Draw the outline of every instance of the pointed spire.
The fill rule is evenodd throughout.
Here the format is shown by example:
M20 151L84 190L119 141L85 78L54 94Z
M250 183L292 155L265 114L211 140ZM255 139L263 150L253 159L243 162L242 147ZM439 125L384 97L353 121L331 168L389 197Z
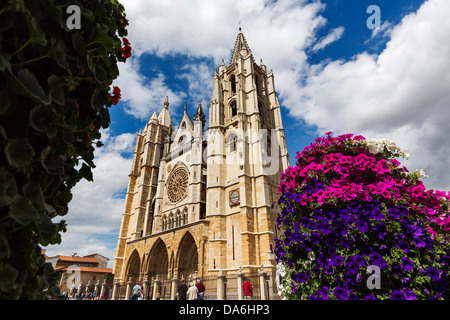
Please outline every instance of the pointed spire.
M204 125L205 121L205 115L204 115L201 103L202 103L202 100L198 100L199 103L198 106L197 110L194 116L194 121L195 121L199 120L203 122Z
M249 47L242 31L241 27L239 27L239 33L238 33L233 52L231 57L230 64L234 62L236 62L237 58L240 56L241 52L245 54L246 55L250 53L251 54L252 53Z
M168 108L169 104L168 98L166 95L166 98L164 102L164 106L161 112L158 117L158 120L160 124L168 127L172 127L172 123L169 110Z
M164 107L167 108L168 108L169 104L168 97L167 95L164 102Z
M158 122L158 117L156 111L157 110L154 110L153 114L150 119L149 122L150 123L155 121Z

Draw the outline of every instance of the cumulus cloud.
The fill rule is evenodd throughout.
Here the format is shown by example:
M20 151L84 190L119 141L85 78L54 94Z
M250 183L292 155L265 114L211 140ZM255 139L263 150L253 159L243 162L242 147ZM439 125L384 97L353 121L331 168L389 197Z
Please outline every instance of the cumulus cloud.
M122 101L126 112L138 119L145 120L150 118L154 110L160 111L163 105L166 96L168 96L171 104L177 104L181 103L186 94L183 92L173 91L166 82L164 74L158 71L154 78L149 79L139 71L139 59L131 58L125 63L119 63L119 69L120 75L113 84L121 88Z
M400 23L392 28L385 50L380 55L370 55L364 52L357 55L350 61L334 61L311 67L305 76L306 80L305 85L292 88L291 94L286 95L285 104L295 116L304 118L307 123L317 125L320 131L351 132L370 135L375 138L388 137L398 142L401 146L410 150L411 159L405 164L414 168L423 168L430 177L426 182L431 188L450 189L450 175L446 163L450 149L446 138L450 132L448 121L450 114L450 93L448 89L450 85L450 44L448 40L450 35L450 17L447 13L450 8L450 2L443 0L429 0L423 4L419 10L404 17Z
M344 32L345 28L343 27L339 27L331 30L330 31L327 36L326 36L322 38L313 46L312 51L315 52L320 50L324 48L330 44L341 38L341 37Z
M183 66L180 70L180 72L177 76L178 79L184 79L188 84L188 91L190 96L195 98L206 102L209 101L212 91L214 66L205 62L193 64L187 64ZM196 110L197 106L195 103L195 105L191 105L192 109Z

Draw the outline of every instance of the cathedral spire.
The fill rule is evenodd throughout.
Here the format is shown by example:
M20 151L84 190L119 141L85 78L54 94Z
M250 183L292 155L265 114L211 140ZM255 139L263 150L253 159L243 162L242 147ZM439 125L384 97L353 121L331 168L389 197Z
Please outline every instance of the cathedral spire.
M172 127L172 123L168 107L169 105L168 97L167 95L164 102L164 106L158 117L158 119L159 123L163 125L168 127Z
M237 61L238 57L242 54L245 55L250 54L252 53L249 47L242 31L241 27L239 27L239 31L235 44L231 58L230 63L231 64Z
M201 104L202 100L197 101L199 102L197 110L194 116L194 121L197 120L199 120L203 122L204 125L205 121L205 116L203 112L203 109Z

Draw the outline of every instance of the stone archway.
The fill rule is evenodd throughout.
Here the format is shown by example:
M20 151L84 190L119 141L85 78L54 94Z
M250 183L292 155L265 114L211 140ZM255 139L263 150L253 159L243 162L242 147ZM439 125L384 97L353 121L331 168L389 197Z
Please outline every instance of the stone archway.
M178 247L177 259L178 279L184 278L187 282L191 276L192 278L197 270L198 272L198 253L197 246L193 237L190 232L186 232L181 241Z
M139 280L140 271L140 267L141 263L139 254L135 249L130 256L128 260L126 275L127 275L125 281L128 281L131 276L131 281L135 282Z
M148 262L148 266L147 270L149 279L154 279L158 274L161 281L168 279L168 257L167 248L164 242L160 238L155 243L150 251Z

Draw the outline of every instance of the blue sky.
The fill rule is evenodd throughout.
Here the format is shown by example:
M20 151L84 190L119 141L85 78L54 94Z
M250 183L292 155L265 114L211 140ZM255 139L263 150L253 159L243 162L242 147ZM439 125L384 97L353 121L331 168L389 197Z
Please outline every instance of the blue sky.
M230 0L225 1L207 0L122 0L130 23L128 38L133 48L133 56L120 66L120 77L113 83L122 89L122 99L111 111L111 126L102 136L105 146L97 150L93 182L80 182L73 191L74 195L67 214L68 230L61 245L48 247L47 254L81 255L96 252L110 258L110 267L114 258L136 133L143 128L155 109L159 113L168 95L173 123L177 125L182 115L184 103L188 103L188 112L192 117L200 98L206 115L212 88L212 75L223 59L228 65L240 25L256 61L262 60L274 73L291 162L295 163L295 154L325 132L361 134L375 138L389 138L410 151L411 157L405 164L410 170L423 169L430 176L424 182L430 188L450 191L450 174L447 169L450 147L447 141L450 98L450 43L450 2L445 0L369 0L298 1ZM365 23L370 16L366 11L371 4L380 7L380 29L370 30Z

